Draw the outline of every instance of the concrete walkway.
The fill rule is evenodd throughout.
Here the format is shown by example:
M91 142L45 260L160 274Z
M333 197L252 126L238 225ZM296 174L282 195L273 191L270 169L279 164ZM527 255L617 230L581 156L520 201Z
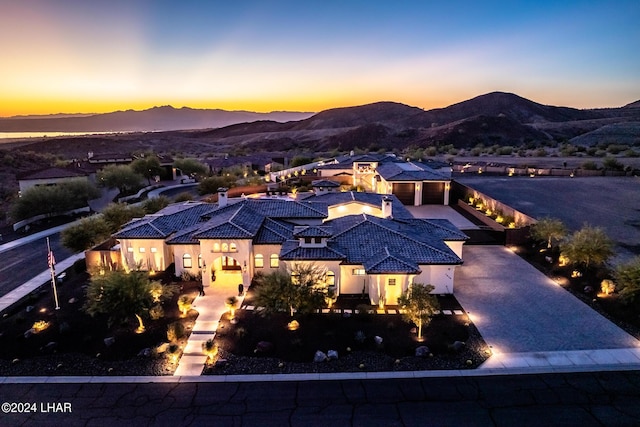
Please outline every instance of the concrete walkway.
M207 358L202 351L202 344L208 340L215 337L215 333L220 319L228 311L225 305L226 299L231 296L237 296L237 286L225 286L218 285L205 288L205 296L197 296L192 306L199 313L174 375L177 376L188 376L201 375ZM237 309L241 306L244 296L240 296L238 299Z

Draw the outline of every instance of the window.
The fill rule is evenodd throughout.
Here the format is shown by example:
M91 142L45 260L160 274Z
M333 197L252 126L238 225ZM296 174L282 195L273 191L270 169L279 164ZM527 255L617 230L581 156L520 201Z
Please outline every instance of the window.
M394 278L389 278L387 284L390 286L395 286L396 284L396 279Z
M297 285L299 284L300 274L296 272L292 272L291 275L291 280L292 284Z
M151 253L157 253L157 248L155 247L151 247L150 249Z
M235 252L237 251L237 247L235 243L231 243L230 246L230 250L231 252Z
M133 247L128 247L127 250L127 252L131 253L135 252L134 251Z
M228 252L229 250L228 245L227 243L223 243L221 247L222 252Z
M364 269L353 269L352 272L353 275L364 275L366 274Z
M321 242L321 238L320 237L316 237L315 239L315 243L318 244L322 243Z
M276 254L272 254L270 257L270 267L273 268L278 268L279 266L279 256Z
M326 277L326 282L328 286L334 286L335 284L335 273L331 272L333 271L328 271Z
M213 251L216 252L220 252L220 247L219 243L214 243L213 247Z
M198 256L198 268L202 268L203 264L202 263L202 256L200 253Z
M140 247L139 250L140 253L145 253L146 249L144 247Z
M262 254L256 254L254 258L254 264L256 268L263 268L264 266L264 258Z
M310 237L305 237L304 239L306 244L308 244L312 243L312 238Z
M191 255L187 254L184 254L183 257L183 268L192 268L192 259Z
M237 260L231 257L223 256L222 259L222 270L241 270L241 267Z

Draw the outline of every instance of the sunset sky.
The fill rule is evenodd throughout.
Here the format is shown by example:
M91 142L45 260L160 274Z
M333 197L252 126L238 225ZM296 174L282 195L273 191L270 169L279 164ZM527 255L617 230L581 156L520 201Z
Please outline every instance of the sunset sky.
M268 1L18 0L0 0L0 115L100 112L165 105L262 111L283 110L311 111L383 101L394 101L427 109L441 107L492 91L512 92L540 103L582 108L620 106L640 99L640 1L437 1Z

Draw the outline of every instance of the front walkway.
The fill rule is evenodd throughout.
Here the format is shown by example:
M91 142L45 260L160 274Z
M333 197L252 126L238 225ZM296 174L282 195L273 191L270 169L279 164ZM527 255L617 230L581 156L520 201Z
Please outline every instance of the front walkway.
M231 296L237 296L237 285L233 286L230 285L222 286L217 281L215 286L205 287L205 295L196 297L192 306L199 314L196 320L176 370L173 376L193 376L201 375L207 358L202 351L202 344L208 340L214 338L218 325L220 319L227 311L225 304L226 299ZM244 296L238 298L238 309L241 306Z

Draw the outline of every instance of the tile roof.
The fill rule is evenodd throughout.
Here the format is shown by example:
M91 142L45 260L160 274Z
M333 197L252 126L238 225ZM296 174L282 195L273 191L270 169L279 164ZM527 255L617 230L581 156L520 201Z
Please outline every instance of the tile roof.
M448 178L427 166L428 165L406 162L387 162L385 163L379 164L375 171L387 181L437 181L450 180Z
M213 205L205 203L196 203L189 202L170 205L153 215L146 215L145 217L135 219L126 224L117 232L113 236L117 238L154 238L167 237L173 233L187 229L193 226L201 221L201 217L213 210Z
M301 247L298 240L290 240L285 242L284 241L280 254L280 259L285 260L343 260L346 258L344 254L331 247Z
M294 225L283 221L274 220L269 218L266 218L253 240L253 244L281 244L292 237Z
M332 234L332 228L325 226L299 226L294 228L293 233L294 237L330 237Z
M395 220L383 219L363 214L334 219L326 222L334 227L335 234L329 241L330 246L346 254L350 263L364 264L378 254L383 243L390 254L399 259L410 260L418 264L459 264L463 261L439 238L413 229L410 225L403 225Z
M419 267L415 262L390 253L389 249L385 246L379 253L363 263L366 274L392 274L396 273L411 274L418 274L422 272Z
M391 199L394 218L413 218L413 216L397 197L391 194L388 195L384 194L361 192L351 192L333 192L316 195L312 194L306 195L305 201L312 203L322 203L331 206L351 202L365 203L380 209L382 205L382 200L385 196Z
M331 180L323 179L319 179L321 180L316 180L312 181L312 187L340 187L340 183Z

